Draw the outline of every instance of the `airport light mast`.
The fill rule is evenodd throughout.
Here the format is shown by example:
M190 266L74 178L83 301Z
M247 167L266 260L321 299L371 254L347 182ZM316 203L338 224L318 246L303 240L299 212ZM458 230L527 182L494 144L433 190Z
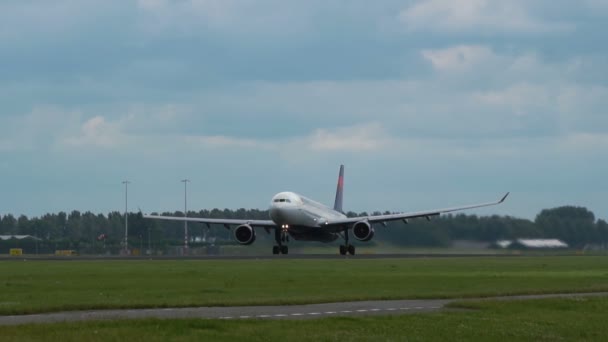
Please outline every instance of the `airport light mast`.
M191 181L188 179L184 179L180 181L184 183L184 217L187 218L187 184ZM187 220L184 220L184 254L188 254L188 224Z
M131 182L127 180L126 180L121 183L125 185L125 233L124 246L124 250L125 254L128 254L128 186Z

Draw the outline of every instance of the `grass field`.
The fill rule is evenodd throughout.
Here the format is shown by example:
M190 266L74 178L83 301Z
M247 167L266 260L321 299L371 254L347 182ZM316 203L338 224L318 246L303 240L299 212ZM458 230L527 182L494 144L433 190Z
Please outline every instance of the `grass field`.
M450 258L359 260L354 259L310 260L252 260L230 261L215 260L187 261L32 261L0 263L0 315L83 309L250 305L295 304L378 299L449 298L541 293L608 291L608 257L517 257L513 258Z
M330 341L344 340L371 341L468 341L472 340L491 341L605 341L608 331L606 316L608 309L608 298L551 299L508 302L497 301L460 304L476 310L444 312L440 313L365 317L340 317L312 320L249 320L230 321L189 319L185 320L149 320L66 323L47 325L32 325L9 327L0 327L0 335L3 341L41 340L80 341L124 341L164 341L168 340L191 341L231 341L236 340L259 341Z

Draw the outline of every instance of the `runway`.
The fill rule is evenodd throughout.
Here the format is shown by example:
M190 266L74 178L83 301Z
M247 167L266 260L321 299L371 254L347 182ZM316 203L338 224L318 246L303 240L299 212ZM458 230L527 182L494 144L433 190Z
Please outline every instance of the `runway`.
M466 253L408 253L406 254L360 254L353 256L344 256L336 254L299 254L277 255L268 254L266 255L214 255L192 256L93 256L89 255L85 256L57 256L33 255L14 257L4 256L0 256L0 261L60 261L113 260L285 260L305 260L328 259L392 259L415 258L459 258L482 257L520 257L525 255L520 254Z
M348 302L302 305L276 306L208 307L186 308L137 309L115 310L98 310L63 312L29 315L7 316L0 316L0 325L16 325L36 323L51 323L102 320L142 319L146 318L169 319L178 319L191 318L231 320L244 319L307 319L337 316L382 315L435 312L446 309L447 304L461 299L430 299L428 300L401 300ZM564 298L590 296L607 296L608 293L580 293L578 294L557 294L516 296L470 299L466 300L513 300L551 298Z

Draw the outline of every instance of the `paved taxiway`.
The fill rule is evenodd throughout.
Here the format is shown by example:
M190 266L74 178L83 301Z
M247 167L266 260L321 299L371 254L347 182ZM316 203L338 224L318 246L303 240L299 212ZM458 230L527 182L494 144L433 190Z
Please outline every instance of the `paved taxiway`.
M0 316L0 325L16 325L32 323L50 323L97 320L136 319L150 318L167 319L196 318L223 319L227 320L236 319L305 319L335 316L340 316L417 313L426 312L432 312L445 309L445 305L458 299L443 299L441 300L402 300L347 302L304 305L274 306L218 307L178 308L150 309L104 310L79 311L15 316ZM559 294L519 296L487 298L484 299L505 300L530 299L566 297L599 296L608 296L608 293L581 293L579 294Z

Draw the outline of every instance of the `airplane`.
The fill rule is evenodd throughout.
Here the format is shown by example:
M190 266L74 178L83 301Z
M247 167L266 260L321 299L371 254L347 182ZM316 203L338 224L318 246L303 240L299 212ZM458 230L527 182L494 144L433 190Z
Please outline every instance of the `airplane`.
M281 192L272 197L269 212L270 220L226 219L176 217L170 216L144 215L144 218L153 219L195 222L206 224L208 228L212 224L220 224L229 229L236 226L233 233L236 241L242 245L250 245L256 241L256 228L264 228L269 235L273 229L276 244L273 248L273 254L288 254L288 248L286 244L290 238L303 241L316 241L328 243L336 240L340 237L344 239L344 244L339 246L340 255L355 255L355 246L349 243L349 234L350 230L355 239L364 242L370 241L375 235L375 225L380 224L386 227L386 222L393 221L403 221L406 225L409 219L422 218L429 220L433 217L446 213L501 204L505 201L509 194L505 194L499 201L448 208L405 213L351 217L346 216L343 209L344 166L341 164L333 209L293 192Z

